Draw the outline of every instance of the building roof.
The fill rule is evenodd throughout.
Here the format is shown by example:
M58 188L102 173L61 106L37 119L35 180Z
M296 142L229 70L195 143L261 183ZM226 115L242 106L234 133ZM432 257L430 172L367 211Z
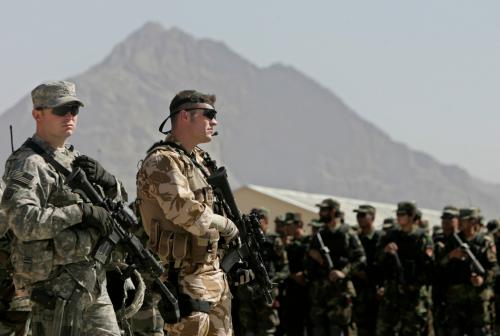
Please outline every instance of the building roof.
M380 227L384 219L388 217L395 217L396 204L374 202L367 200L362 200L343 197L333 195L309 193L305 192L283 189L267 187L249 184L241 188L246 188L301 208L308 212L317 213L318 209L315 205L328 198L332 198L338 201L341 205L341 209L345 214L345 222L351 225L356 225L356 213L352 212L362 204L370 204L376 208L376 214L375 223L376 227ZM419 208L423 214L422 218L429 221L430 227L440 224L441 211L423 208Z

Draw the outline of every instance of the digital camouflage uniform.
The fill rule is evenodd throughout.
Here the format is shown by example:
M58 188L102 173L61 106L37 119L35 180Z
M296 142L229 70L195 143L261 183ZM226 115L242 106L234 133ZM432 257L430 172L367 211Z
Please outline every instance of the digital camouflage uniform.
M440 261L441 266L444 270L445 278L445 292L446 306L444 312L444 323L445 335L461 335L466 333L470 335L493 335L494 316L493 289L494 277L498 267L495 245L491 236L483 233L476 233L473 238L467 239L461 231L458 235L463 242L468 244L472 252L486 272L483 285L478 287L473 286L471 282L472 269L470 260L467 256L464 260L449 258L448 254L460 246L455 239L449 239L446 244L444 256ZM459 214L463 215L463 208Z
M274 335L280 322L275 303L267 304L264 297L258 293L258 290L251 285L245 286L238 286L237 291L239 306L239 319L242 336L259 335ZM266 243L261 246L261 256L270 278L275 283L283 282L282 275L283 269L285 265L285 256L282 242L277 235L265 234Z
M77 203L82 202L81 197L64 184L65 178L41 157L25 144L16 151L7 160L4 178L6 185L1 208L5 211L7 223L14 235L13 248L11 259L15 270L14 283L17 289L25 289L31 292L36 288L53 297L58 297L58 308L66 301L65 318L62 322L63 328L71 325L85 335L95 334L120 335L116 319L106 288L105 272L101 264L93 260L91 253L100 235L96 229L81 226L82 213ZM58 320L54 308L34 302L32 325L34 335L46 334L52 327L53 320ZM31 139L46 151L53 154L58 162L71 172L71 163L79 154L69 146L56 150L36 135ZM110 197L121 198L120 183L117 188Z
M382 269L384 294L380 304L377 319L376 335L382 336L398 334L412 336L428 334L429 312L431 303L430 292L432 265L432 241L425 231L414 225L410 232L405 232L399 228L390 230L381 238L377 258ZM382 251L384 247L393 241L398 247L398 255L403 269L398 269L394 255Z
M319 232L325 245L330 250L330 254L335 270L339 270L346 274L346 278L335 282L330 281L328 276L329 272L326 262L321 266L317 264L315 274L311 274L311 321L313 336L336 335L356 335L356 327L352 318L352 311L353 301L356 295L352 280L353 273L363 268L366 262L365 253L357 235L347 224L341 224L337 217L337 226L333 229L326 227ZM322 251L317 236L314 236L310 246L311 250Z
M209 313L194 311L176 324L166 324L166 330L172 335L232 335L231 308L231 296L226 275L220 268L217 246L219 235L217 230L210 228L213 215L213 192L201 170L208 174L208 170L203 166L202 151L197 147L189 154L180 149L180 144L171 134L167 136L166 143L174 143L174 146L166 144L154 147L145 158L137 175L137 196L143 225L149 237L150 248L158 253L171 272L174 267L178 272L179 290L190 298L211 303ZM191 160L196 160L196 166ZM174 282L178 279L168 279Z

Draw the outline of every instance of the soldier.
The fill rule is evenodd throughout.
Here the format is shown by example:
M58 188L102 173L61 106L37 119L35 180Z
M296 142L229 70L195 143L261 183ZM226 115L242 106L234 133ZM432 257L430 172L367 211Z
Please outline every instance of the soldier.
M0 209L5 212L7 223L14 236L11 260L14 267L14 283L17 290L25 290L30 294L33 305L32 314L32 335L68 335L72 334L93 335L97 332L109 335L120 335L114 311L107 292L104 265L93 259L92 252L100 238L110 232L112 221L110 214L103 208L85 202L80 195L73 192L65 183L65 171L79 167L85 171L90 182L96 184L108 198L118 200L126 196L119 182L96 161L80 154L72 146L66 145L66 140L75 132L79 111L84 103L76 96L74 83L62 81L43 82L31 92L33 104L32 115L36 122L36 133L7 159L4 177L6 185Z
M211 141L216 124L215 96L205 94L192 90L178 92L172 100L169 108L170 113L160 126L160 132L170 117L172 129L164 141L155 145L150 149L137 174L137 197L143 225L149 237L150 246L168 266L168 281L178 289L182 319L177 323L167 323L166 330L172 335L231 335L233 331L231 317L231 295L226 275L219 266L218 240L221 235L227 244L238 235L238 229L232 221L224 216L214 213L213 204L214 197L212 189L207 180L209 171L204 160L205 154L197 145ZM242 277L242 281L248 280L248 274Z
M377 266L375 260L376 252L376 248L383 233L375 229L373 223L375 219L376 209L370 205L366 204L360 206L353 211L357 213L357 219L359 227L359 231L358 236L363 246L366 256L367 263L365 269L355 273L353 277L353 282L356 290L357 296L354 302L354 317L358 330L358 335L362 336L367 335L375 335L376 318L379 304L377 296L378 274Z
M497 335L500 335L500 270L497 269L494 282L495 304L495 328ZM500 260L500 221L497 219L493 219L488 222L487 227L488 231L491 235L495 243L497 262Z
M340 204L332 199L326 199L318 205L320 220L325 224L325 228L314 237L309 250L309 256L314 260L316 269L312 275L311 292L312 290L311 322L314 336L333 335L356 335L356 326L352 319L352 303L356 295L355 289L351 280L353 274L365 267L366 259L362 246L357 236L348 225L342 224L339 216Z
M416 207L414 203L408 202L399 202L397 208L397 220L399 227L389 231L381 238L378 250L378 261L382 269L383 285L381 292L383 296L379 308L377 319L376 335L382 336L397 334L401 336L410 335L428 335L428 317L430 305L430 297L429 288L433 257L432 241L423 229L418 229L414 222Z
M306 281L306 275L305 271L306 267L307 246L304 242L305 237L303 236L302 221L296 214L289 213L284 217L287 218L286 225L287 244L285 246L289 272L288 276L284 281L281 287L282 295L280 302L280 306L282 314L282 330L288 336L299 336L304 335L309 308Z
M240 321L241 335L274 335L280 322L277 309L278 305L276 301L271 304L267 304L264 297L260 296L252 286L238 286L237 294L239 304L239 317ZM281 240L276 234L272 234L268 232L269 222L269 210L262 208L255 208L250 211L259 216L260 225L266 240L262 247L261 255L271 280L275 283L282 283L284 278L285 258L284 247Z
M453 234L458 233L458 223L459 209L451 204L443 208L441 219L441 226L434 230L433 239L434 246L435 264L433 276L432 296L433 300L433 320L435 333L439 336L444 335L445 329L444 321L445 319L446 295L446 282L449 275L441 264L442 259L446 256L445 247L452 238L453 240Z
M383 222L382 227L383 232L387 232L395 228L396 228L396 222L394 218L390 217L386 218L385 218Z
M466 253L464 247L460 245L457 239L449 239L445 247L445 256L439 261L446 275L446 300L444 324L444 335L494 335L492 324L494 323L493 292L492 288L495 274L498 267L494 241L489 235L480 233L480 210L476 208L465 208L460 210L460 231L458 236L462 242L468 244L473 255L484 269L484 273L475 265Z

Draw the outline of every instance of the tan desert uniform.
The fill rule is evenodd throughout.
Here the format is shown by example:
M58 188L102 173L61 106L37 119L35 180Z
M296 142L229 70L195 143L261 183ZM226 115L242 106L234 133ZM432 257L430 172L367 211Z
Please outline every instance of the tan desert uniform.
M215 229L209 228L213 215L213 191L206 181L205 174L210 172L203 166L202 151L196 147L191 154L182 149L180 144L172 135L168 135L164 144L156 147L150 151L144 160L137 176L137 194L142 221L150 240L150 248L159 254L165 264L179 269L179 290L194 299L211 302L210 313L193 312L176 324L167 324L166 329L171 335L233 335L230 308L231 297L225 273L220 269L217 248L219 234Z

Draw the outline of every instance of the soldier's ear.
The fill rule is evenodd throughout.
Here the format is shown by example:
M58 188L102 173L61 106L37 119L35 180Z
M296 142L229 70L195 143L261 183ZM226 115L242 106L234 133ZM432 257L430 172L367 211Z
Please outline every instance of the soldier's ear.
M40 121L41 117L42 111L38 109L34 109L32 110L32 114L33 118L37 121Z

